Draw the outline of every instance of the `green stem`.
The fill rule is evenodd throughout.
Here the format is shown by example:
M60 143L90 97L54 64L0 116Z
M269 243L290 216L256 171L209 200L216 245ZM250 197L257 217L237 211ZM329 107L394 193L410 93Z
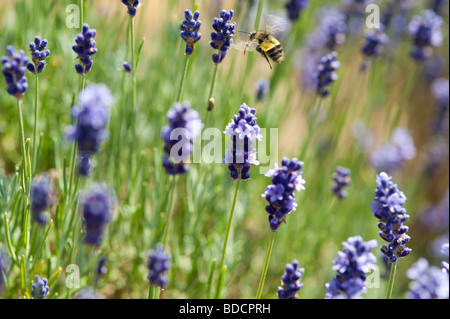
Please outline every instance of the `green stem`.
M22 103L21 99L17 99L17 105L19 125L20 140L22 155L22 170L21 174L22 178L22 186L25 194L29 193L28 192L26 177L27 168L26 165L26 152L25 148L24 131L23 117L22 108Z
M172 176L172 182L169 191L169 198L167 202L165 210L165 215L169 217L168 218L164 231L163 238L163 243L164 247L166 247L168 243L172 225L173 214L172 205L173 200L175 191L176 180L176 176Z
M208 97L207 108L208 112L212 110L211 99L213 98L216 82L218 71L218 64L216 64L214 68L214 71L213 76L209 93Z
M261 20L262 12L264 5L265 0L260 0L258 6L257 16L256 17L254 26L254 30L259 30L260 22Z
M131 55L132 77L131 107L130 118L130 124L129 128L131 131L131 139L129 142L130 147L129 156L129 170L130 184L129 189L130 195L132 192L132 181L134 162L134 150L136 146L136 96L137 88L136 73L137 73L135 60L134 25L134 18L130 17L130 33ZM128 196L128 200L130 200L131 196Z
M271 255L273 247L275 235L275 232L272 232L272 234L269 246L266 257L262 274L258 288L257 292L256 299L260 299L261 297L262 292L265 280L267 273Z
M186 56L184 65L184 69L180 84L178 93L176 101L181 102L182 92L183 92L184 84L187 73L189 62L189 56Z
M392 295L395 278L398 261L397 262L391 263L391 268L390 275L388 283L386 295L386 299L391 299Z
M219 271L222 272L224 266L226 251L232 223L238 196L239 191L240 183L241 180L239 175L236 185L232 206L229 217L226 233L225 239L222 251L221 262L220 261ZM219 289L220 279L217 286L216 295L216 299L220 298L220 293Z
M34 117L34 121L33 142L33 160L32 164L33 168L32 173L33 177L36 173L37 169L38 139L37 141L38 121L38 82L39 84L38 78L38 74L36 71L35 82L35 102Z
M313 105L317 108L314 111L313 117L308 126L307 138L305 143L303 146L301 153L299 157L302 160L304 160L310 141L311 142L313 135L313 129L316 124L318 116L319 116L323 98L322 98L318 96L318 101Z

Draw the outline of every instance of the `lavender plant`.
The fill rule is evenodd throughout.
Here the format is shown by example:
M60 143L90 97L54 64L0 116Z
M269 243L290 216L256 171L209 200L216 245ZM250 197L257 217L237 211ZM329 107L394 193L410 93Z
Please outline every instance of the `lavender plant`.
M332 191L339 199L343 199L347 197L348 193L344 190L343 189L351 184L351 179L350 175L351 173L350 169L339 166L338 166L335 173L333 174L332 179L333 180Z
M78 172L85 177L89 172L89 158L93 155L99 152L101 143L107 138L108 134L107 127L110 114L110 109L114 101L110 91L106 85L102 84L91 84L79 93L78 102L71 110L72 116L75 120L75 124L67 127L67 136L69 140L76 142L81 160Z
M31 211L33 215L35 222L41 225L45 225L47 221L47 217L45 214L46 210L52 205L52 186L48 178L42 176L34 178L31 184L30 197L31 195Z
M442 272L439 268L429 265L428 261L421 257L406 273L407 277L411 280L408 293L406 295L406 299L449 299L449 278L448 273Z
M167 113L167 119L170 124L163 127L161 133L163 139L165 143L164 150L165 154L163 157L163 166L167 174L173 175L182 174L188 171L190 159L193 149L193 143L196 137L200 134L202 126L199 114L191 106L189 102L182 103L175 103L171 109Z
M339 251L337 257L333 261L333 268L337 273L336 277L333 278L330 283L326 283L326 299L351 299L360 298L362 293L368 293L365 284L366 277L369 272L375 269L376 259L371 250L377 246L376 240L364 242L360 236L356 236L354 237L349 237L346 241L341 243L344 247L343 251Z
M31 286L31 294L32 298L37 299L45 299L45 298L49 292L48 281L46 278L41 279L39 275L35 275L34 281Z
M412 38L414 47L411 53L411 57L418 62L423 61L431 57L433 51L433 47L439 46L442 44L443 38L441 30L441 26L443 22L441 17L431 10L425 10L421 16L417 15L416 14L408 26L408 31Z
M111 190L105 185L99 184L95 184L85 191L81 201L82 215L86 232L84 239L84 242L89 245L96 246L101 244L106 225L107 223L111 221L114 208L114 196Z
M84 75L90 72L93 64L92 56L98 51L96 47L95 48L96 42L94 39L96 35L96 29L90 29L89 24L83 24L81 33L79 33L75 39L76 44L72 46L73 51L77 54L77 59L79 59L81 64L76 64L75 67L76 72L81 75Z
M282 286L278 287L278 299L298 299L297 292L304 286L300 281L304 273L304 268L299 268L299 262L295 259L290 265L289 262L286 266L284 275L281 277Z
M126 6L127 6L128 13L131 18L133 18L136 16L137 12L137 10L140 6L141 5L139 0L121 0L122 3Z

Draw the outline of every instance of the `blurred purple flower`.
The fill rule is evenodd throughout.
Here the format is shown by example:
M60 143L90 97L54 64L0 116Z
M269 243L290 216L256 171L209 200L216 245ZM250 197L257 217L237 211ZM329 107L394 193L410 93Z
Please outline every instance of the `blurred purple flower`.
M432 47L440 46L443 41L443 37L441 27L443 21L441 17L431 10L425 10L421 16L418 15L414 16L408 27L408 33L412 36L414 48L411 52L411 56L417 61L423 61L429 58L432 54Z
M427 260L421 257L411 268L407 270L406 275L411 280L408 293L406 295L406 299L449 299L449 276L440 269L434 266L430 266Z
M346 242L342 242L344 249L338 252L337 257L333 261L333 269L337 272L336 277L332 278L331 283L326 283L326 294L325 299L337 299L341 298L350 299L359 298L361 293L368 293L365 284L366 276L370 271L375 269L376 265L376 257L370 251L377 246L376 240L371 240L365 243L360 236L349 237Z

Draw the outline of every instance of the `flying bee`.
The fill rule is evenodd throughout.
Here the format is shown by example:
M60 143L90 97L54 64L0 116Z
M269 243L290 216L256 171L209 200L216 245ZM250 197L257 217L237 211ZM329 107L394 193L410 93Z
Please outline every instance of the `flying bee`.
M244 55L248 51L258 51L266 60L272 70L272 67L269 58L276 63L281 63L284 57L284 52L280 42L276 37L277 34L281 34L286 28L287 23L284 19L272 16L270 16L270 20L266 20L266 30L259 30L248 33L249 37L247 39L243 38L235 40L231 46L238 50L244 51ZM243 33L247 33L247 32L240 31Z

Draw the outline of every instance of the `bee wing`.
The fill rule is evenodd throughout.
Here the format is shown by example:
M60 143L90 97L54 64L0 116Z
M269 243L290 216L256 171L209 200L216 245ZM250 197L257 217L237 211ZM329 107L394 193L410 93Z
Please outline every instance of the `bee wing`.
M233 40L232 47L238 50L243 51L255 51L258 43L255 41L247 39L239 39L239 38Z
M273 15L270 15L266 16L264 20L265 20L266 31L275 37L280 38L284 37L283 36L283 35L290 26L290 22L286 19L282 17Z

